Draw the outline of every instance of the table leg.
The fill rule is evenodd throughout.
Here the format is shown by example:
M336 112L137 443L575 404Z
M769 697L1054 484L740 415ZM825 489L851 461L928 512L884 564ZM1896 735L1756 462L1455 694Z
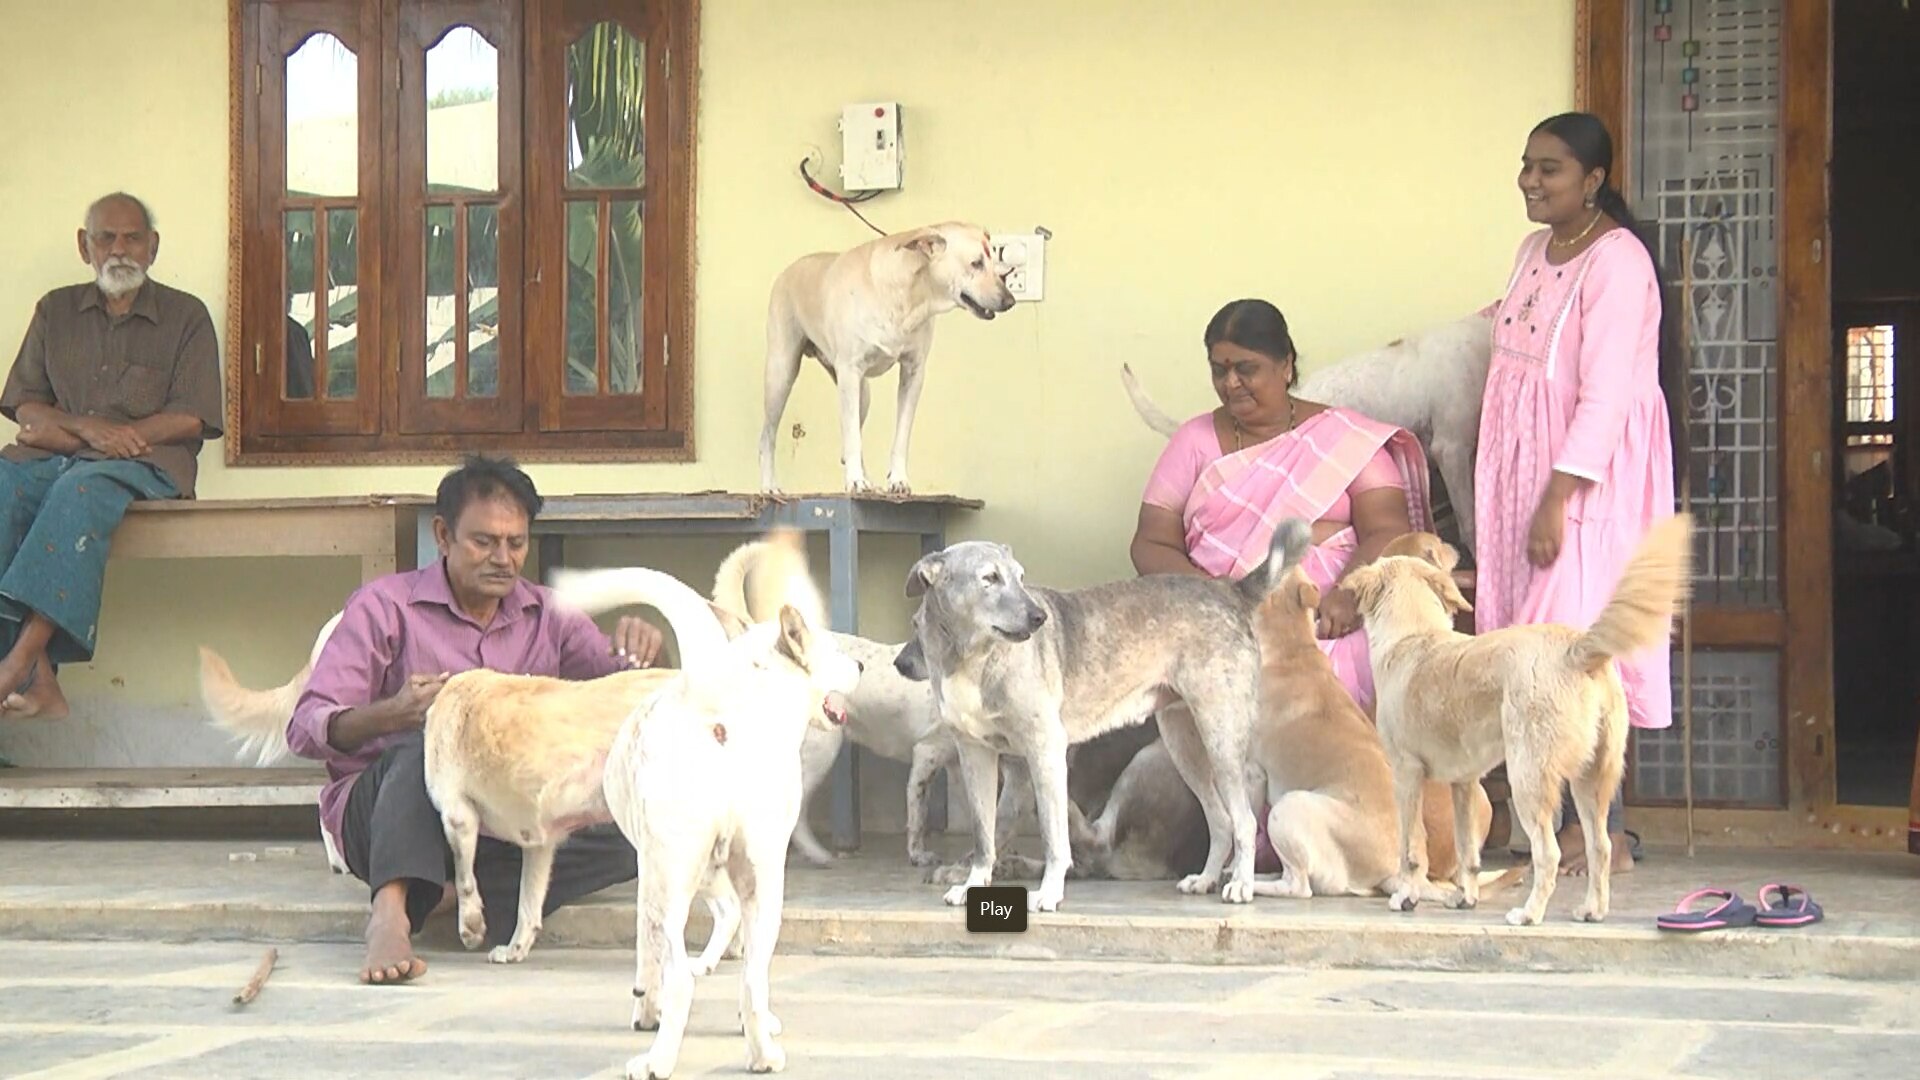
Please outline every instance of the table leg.
M833 630L844 633L857 633L858 537L850 505L838 507L828 533L830 572L830 617ZM837 850L850 852L860 848L860 826L858 748L849 740L844 743L831 771L831 844Z
M928 790L929 809L926 816L929 834L938 835L948 831L948 770L942 769L934 776ZM921 535L921 555L937 553L946 546L944 530Z

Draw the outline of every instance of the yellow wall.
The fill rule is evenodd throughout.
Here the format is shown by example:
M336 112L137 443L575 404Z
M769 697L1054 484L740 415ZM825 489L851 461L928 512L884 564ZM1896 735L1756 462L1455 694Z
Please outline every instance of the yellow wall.
M1049 228L1047 298L985 325L958 314L940 322L911 457L916 487L984 498L989 507L956 531L1010 542L1034 581L1071 586L1130 573L1124 547L1159 441L1132 417L1116 374L1129 361L1170 410L1184 416L1212 404L1197 338L1213 310L1238 295L1268 296L1286 311L1309 366L1475 308L1495 296L1526 223L1511 178L1529 125L1572 102L1572 0L1199 0L1186 16L1151 0L783 0L704 0L699 101L696 464L669 466L537 466L530 471L547 492L754 487L765 288L783 264L804 251L852 246L871 235L846 213L806 191L794 169L809 146L822 148L828 177L839 161L835 121L842 103L892 98L905 108L906 186L863 207L884 228L958 217L1001 229ZM8 269L0 277L0 363L8 363L40 292L84 277L70 238L91 195L125 186L153 205L165 240L155 276L203 296L224 328L227 235L227 0L83 0L38 4L0 2L0 226ZM111 571L99 661L62 677L99 715L185 707L193 695L193 643L205 640L230 655L243 678L260 684L296 667L314 630L356 580L348 565L327 566L312 585L288 586L288 564L119 564ZM229 469L217 444L207 450L200 493L210 499L430 489L441 469ZM798 449L782 435L781 472L790 491L837 487L835 408L827 378L810 366L788 410L812 435ZM869 544L862 628L877 637L901 631L906 546ZM648 558L701 580L721 555L720 541L593 553ZM869 471L881 474L893 416L889 375L868 424ZM0 733L17 759L24 735Z

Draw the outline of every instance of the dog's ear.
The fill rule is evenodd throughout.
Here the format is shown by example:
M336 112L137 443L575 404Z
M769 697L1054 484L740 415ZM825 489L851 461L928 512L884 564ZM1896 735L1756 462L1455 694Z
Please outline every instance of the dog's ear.
M1434 561L1439 568L1450 574L1457 567L1459 560L1459 553L1454 547L1435 537L1433 542L1434 548Z
M903 249L919 255L931 261L945 251L947 244L945 237L939 232L933 229L922 229L910 234L903 239Z
M1385 577L1377 562L1360 567L1348 573L1340 582L1341 586L1353 594L1358 608L1364 614L1377 602L1384 588Z
M708 605L729 640L736 638L747 630L748 624L746 620L739 615L709 600Z
M779 651L801 668L806 669L811 632L799 610L791 605L782 605L779 614L780 634L777 645Z
M1451 614L1473 611L1471 606L1457 587L1449 570L1433 568L1423 570L1423 577Z
M1315 610L1320 606L1322 599L1322 592L1312 581L1302 579L1295 587L1295 594L1296 602L1303 610Z
M905 587L905 595L909 598L918 598L925 594L938 580L944 567L945 559L943 552L935 552L922 557L910 570Z

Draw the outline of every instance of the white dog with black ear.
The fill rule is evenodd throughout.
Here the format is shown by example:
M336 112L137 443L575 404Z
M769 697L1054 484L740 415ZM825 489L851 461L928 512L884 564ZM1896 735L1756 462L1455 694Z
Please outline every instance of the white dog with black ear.
M842 253L814 253L796 260L775 279L769 302L765 375L765 417L759 445L762 488L778 491L774 460L777 429L805 356L817 357L837 383L845 486L851 493L871 490L862 459L861 436L870 401L870 380L900 365L896 427L885 483L889 493L908 493L907 452L936 317L959 307L986 321L1013 307L1015 300L1004 280L1006 269L993 258L987 232L978 226L949 222L884 236Z

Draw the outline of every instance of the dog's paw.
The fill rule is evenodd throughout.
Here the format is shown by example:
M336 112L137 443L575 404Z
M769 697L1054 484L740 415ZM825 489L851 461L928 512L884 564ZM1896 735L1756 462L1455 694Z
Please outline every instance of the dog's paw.
M909 851L908 860L910 865L924 869L940 865L940 857L938 853L925 850Z
M467 950L476 950L484 944L486 937L486 925L484 917L476 912L471 916L462 915L459 925L459 937Z
M775 1043L770 1042L763 1048L750 1049L748 1067L749 1073L768 1073L784 1071L786 1063L785 1051Z
M1475 908L1477 904L1477 898L1469 896L1465 893L1457 890L1447 893L1442 899L1443 906L1451 910L1466 910Z
M869 494L875 491L872 483L863 476L848 476L845 481L845 490L851 494Z
M629 1060L626 1069L628 1080L666 1080L671 1074L676 1063L674 1059L665 1055L651 1052L645 1055Z
M530 951L530 945L520 946L510 943L498 946L491 950L488 957L489 963L500 964L518 963L524 960Z
M1029 893L1028 900L1029 912L1053 912L1057 911L1064 898L1064 889L1048 889L1042 888Z
M639 1032L656 1031L660 1025L660 1014L657 1006L651 1004L649 999L643 997L635 1005L631 1024L632 1030Z
M1222 902L1236 904L1244 904L1249 903L1253 900L1254 894L1253 882L1234 880L1225 883L1221 889Z
M1524 926L1537 924L1539 920L1535 919L1526 908L1522 906L1513 908L1507 912L1506 917L1508 924L1515 926Z
M938 865L929 869L922 877L926 884L950 885L958 885L968 880L971 875L971 866L965 863Z
M1395 892L1389 898L1389 910L1396 912L1405 912L1414 910L1418 902L1417 896L1410 890L1403 889Z
M886 488L886 494L900 496L910 495L912 491L911 486L905 477L895 478L889 477Z
M1607 912L1594 905L1583 903L1574 911L1574 917L1577 921L1587 923L1598 923L1604 921Z
M718 969L718 960L710 959L703 955L690 959L689 966L692 973L696 978L709 976Z
M945 892L943 896L944 903L949 906L959 907L966 903L968 886L963 883L952 887Z
M1187 895L1204 895L1213 891L1217 884L1217 878L1204 874L1192 874L1180 880L1177 884L1178 891Z

